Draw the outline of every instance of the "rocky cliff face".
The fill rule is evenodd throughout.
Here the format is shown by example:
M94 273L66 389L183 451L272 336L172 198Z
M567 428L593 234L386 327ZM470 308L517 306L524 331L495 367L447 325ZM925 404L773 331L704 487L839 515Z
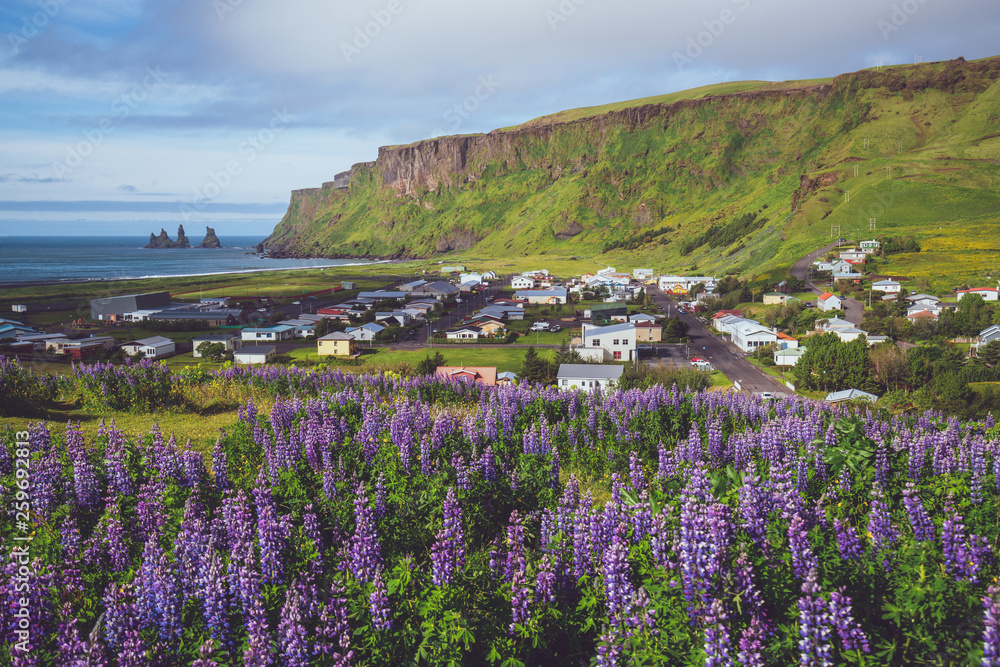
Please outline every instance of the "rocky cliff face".
M882 156L860 151L859 127L872 137L898 131L889 121L901 113L910 115L915 132L905 135L909 150L918 150L961 124L962 114L979 104L978 95L996 107L992 87L1000 76L1000 57L971 63L962 60L847 74L818 85L771 87L657 104L643 104L570 120L554 116L486 134L442 137L409 145L380 148L376 162L359 163L321 187L294 191L285 217L264 243L273 256L334 256L379 257L424 256L473 248L484 256L502 257L517 253L592 251L642 234L642 230L668 226L678 231L660 236L656 247L665 247L729 216L768 208L789 213L774 224L791 225L809 209L803 205L819 193L838 188L849 173L833 169L843 162ZM944 93L955 110L951 127L935 126L936 118L923 118L924 107ZM989 122L1000 126L996 112Z
M184 231L183 224L178 227L177 241L172 241L164 229L161 228L161 233L157 236L151 233L149 243L144 247L157 249L172 248L189 248L190 244L189 240L186 236Z
M214 229L206 225L206 232L205 236L198 247L205 248L222 248L221 242L217 236Z

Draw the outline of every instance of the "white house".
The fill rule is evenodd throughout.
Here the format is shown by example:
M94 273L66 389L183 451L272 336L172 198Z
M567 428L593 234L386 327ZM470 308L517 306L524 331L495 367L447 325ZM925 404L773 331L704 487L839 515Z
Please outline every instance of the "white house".
M637 268L632 270L632 274L635 279L642 281L647 281L652 279L654 274L653 269L647 269Z
M867 336L866 332L852 326L853 327L837 328L832 330L842 342L850 342L861 336Z
M829 292L826 292L819 297L817 301L817 306L821 311L840 310L842 307L842 301L838 296Z
M982 287L980 288L973 288L965 290L958 290L956 293L959 299L966 294L978 294L986 301L998 301L1000 298L1000 289L989 287Z
M234 352L234 363L239 364L265 364L276 355L276 348L273 346L249 346Z
M875 290L884 292L886 294L898 294L901 289L901 284L893 280L888 279L875 282L871 286Z
M192 339L193 351L193 355L196 359L202 356L198 349L201 344L207 342L211 344L218 343L223 344L225 351L230 352L240 349L242 342L240 336L236 334L212 334L210 335L200 335Z
M1000 340L1000 325L992 325L980 332L978 339L977 349L988 344L989 343L996 340Z
M605 390L619 380L624 370L624 366L618 365L580 364L561 364L557 373L557 387L562 391L568 391L579 390L592 392L598 389Z
M368 323L357 327L347 328L344 332L356 340L369 342L374 340L376 335L386 328L381 325L372 323Z
M940 303L940 298L934 296L920 293L922 294L918 294L905 297L911 304L924 306L931 305L936 305Z
M533 277L522 275L512 277L510 286L513 290L530 290L534 289L536 285L536 281Z
M745 352L751 352L762 346L777 342L777 332L753 320L743 320L732 325L731 330L732 342Z
M478 327L472 326L463 326L446 332L446 339L478 339L482 330Z
M777 350L774 353L774 361L776 366L794 366L797 362L806 352L806 348L792 348Z
M141 339L127 343L121 345L121 348L128 354L133 356L140 352L148 359L156 359L164 357L174 353L175 349L175 345L173 341L160 335L147 338Z
M582 346L578 351L586 358L602 361L607 359L617 361L621 360L630 361L635 358L636 346L636 330L633 323L623 323L601 327L584 324L582 330Z
M870 393L861 390L851 389L843 390L829 393L823 400L828 403L837 403L854 400L862 400L874 403L877 401L878 397Z
M546 290L521 290L515 292L515 298L520 299L526 299L529 304L566 304L568 291L564 288L553 288Z
M832 273L848 273L852 271L852 264L844 259L839 259L831 262L818 261L814 263L814 268L819 271L828 271Z
M639 313L628 316L628 321L636 324L641 323L654 323L657 321L655 316L648 314L642 313Z
M294 335L295 331L295 327L287 325L277 325L270 327L260 327L246 328L241 331L241 336L243 341L263 341L272 342L291 339Z

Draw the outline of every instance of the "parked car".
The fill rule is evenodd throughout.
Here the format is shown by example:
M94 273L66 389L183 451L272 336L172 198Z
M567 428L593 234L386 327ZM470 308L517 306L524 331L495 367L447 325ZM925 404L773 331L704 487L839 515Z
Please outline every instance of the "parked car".
M292 302L292 305L299 305L302 303L298 300Z
M561 331L562 327L560 325L556 324L551 324L548 329L551 332L557 332Z

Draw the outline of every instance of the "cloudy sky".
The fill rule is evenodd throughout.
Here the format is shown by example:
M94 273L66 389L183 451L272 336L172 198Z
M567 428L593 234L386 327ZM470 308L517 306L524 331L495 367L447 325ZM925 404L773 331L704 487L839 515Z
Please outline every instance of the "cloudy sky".
M229 0L4 0L0 8L0 234L144 234L163 226L172 234L181 221L197 236L206 222L223 234L266 235L283 214L291 189L316 186L358 161L374 160L380 145L405 143L441 134L484 132L559 110L660 94L720 81L804 79L829 76L875 65L991 56L1000 53L1000 4L995 0L699 0Z

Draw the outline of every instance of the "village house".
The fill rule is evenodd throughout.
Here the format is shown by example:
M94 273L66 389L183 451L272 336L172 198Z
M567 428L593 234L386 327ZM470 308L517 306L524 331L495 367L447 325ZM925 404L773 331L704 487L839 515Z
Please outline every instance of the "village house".
M848 401L861 400L873 403L877 401L878 397L870 393L859 390L854 388L850 389L839 391L829 393L824 399L825 402L832 404L842 403Z
M241 337L243 341L257 341L274 342L291 339L295 331L295 327L287 325L277 325L269 327L260 327L244 328L241 332Z
M982 297L984 301L998 301L1000 298L1000 292L997 288L989 287L980 287L978 288L972 288L964 290L957 290L956 295L959 299L966 294L977 294Z
M994 341L1000 340L1000 325L993 324L980 332L976 343L972 345L972 353L978 353L979 348L980 348Z
M562 391L581 390L591 392L599 389L606 390L613 386L620 378L624 370L622 365L576 364L561 364L557 373L557 387Z
M234 352L234 363L243 365L248 364L252 365L268 363L276 354L276 347L272 346L249 346L238 350Z
M863 241L859 243L859 247L865 252L870 254L878 251L880 246L880 242L873 239L868 241Z
M553 288L546 290L521 290L515 292L515 298L524 299L530 304L565 304L567 301L567 290L564 288Z
M920 322L925 322L936 323L939 318L938 313L925 309L924 309L913 312L908 312L906 317L911 323L916 324Z
M374 341L377 334L385 330L385 327L380 324L372 323L367 323L360 326L348 328L343 332L360 342L369 342Z
M901 285L899 282L889 279L872 282L872 290L881 291L886 294L899 294L901 290Z
M446 331L446 338L451 340L474 339L479 339L482 330L478 327L474 326L464 326Z
M745 319L730 325L730 331L732 342L743 351L749 353L760 347L777 342L777 332L765 326L754 320Z
M522 275L519 275L512 277L510 287L515 290L530 290L534 289L536 285L536 281L533 277Z
M662 339L662 326L654 322L637 322L633 323L636 331L636 338L637 342L660 342Z
M160 336L154 336L122 344L120 348L133 357L140 352L148 359L156 359L163 358L172 354L175 352L175 342L168 338Z
M776 366L795 366L797 362L806 352L806 348L800 347L796 348L791 348L776 350L773 355L774 361Z
M833 310L840 310L842 307L842 302L839 296L829 292L826 292L817 299L817 306L820 310L825 312Z
M355 338L345 332L333 332L317 339L317 354L320 356L354 356L357 352L357 342Z
M602 327L583 324L582 331L582 346L578 351L584 358L599 361L609 360L620 361L631 361L635 358L636 344L636 328L631 322Z

